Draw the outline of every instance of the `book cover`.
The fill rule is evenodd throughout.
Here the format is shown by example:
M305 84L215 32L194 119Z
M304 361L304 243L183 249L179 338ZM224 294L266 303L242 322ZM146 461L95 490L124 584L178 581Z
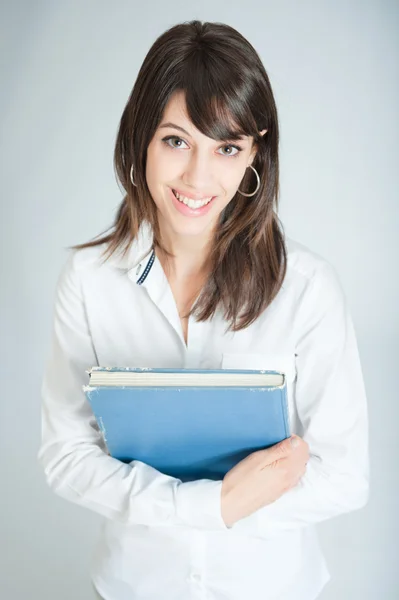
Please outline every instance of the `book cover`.
M224 370L145 369L109 367L94 367L89 371L91 383L83 388L90 404L111 456L127 463L137 459L168 475L187 481L198 479L222 479L232 467L249 454L257 450L267 448L290 436L285 378L283 373L274 371Z

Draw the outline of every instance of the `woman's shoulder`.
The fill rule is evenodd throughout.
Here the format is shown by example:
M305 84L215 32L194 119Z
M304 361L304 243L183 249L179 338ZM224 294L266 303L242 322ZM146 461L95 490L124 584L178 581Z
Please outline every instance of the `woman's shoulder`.
M287 272L290 272L292 276L299 278L304 278L310 282L316 278L329 276L333 278L337 278L337 273L335 268L332 263L324 256L320 254L306 245L286 235L285 242L287 253Z
M340 303L345 302L346 296L340 277L336 268L331 261L324 256L300 242L286 236L285 241L287 253L287 268L285 282L285 286L299 297L304 297L309 298L311 303L317 302L320 306L329 305L334 302Z
M76 270L87 269L92 269L96 270L102 266L120 269L126 271L135 265L137 261L148 254L152 247L153 237L151 228L145 221L141 226L137 234L134 238L129 240L125 239L118 244L112 253L110 251L110 242L106 241L90 246L86 246L82 248L75 248L71 249L66 260L69 266ZM105 272L105 268L100 272Z
M65 259L65 268L76 271L87 270L96 270L103 266L117 267L123 269L128 269L129 261L132 257L129 248L125 254L122 248L116 248L112 254L109 253L109 245L106 241L99 244L82 248L70 248Z

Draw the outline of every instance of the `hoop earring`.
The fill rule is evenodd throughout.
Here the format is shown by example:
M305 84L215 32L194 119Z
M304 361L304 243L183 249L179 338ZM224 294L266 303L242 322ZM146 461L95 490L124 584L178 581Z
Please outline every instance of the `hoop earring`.
M137 186L134 181L133 178L133 164L131 165L130 174L130 179L132 183L136 188Z
M260 179L258 174L256 170L252 165L248 165L254 172L256 176L257 180L257 186L254 192L250 193L246 193L242 192L238 189L237 191L241 194L247 197L250 197L256 194L259 189L260 185Z

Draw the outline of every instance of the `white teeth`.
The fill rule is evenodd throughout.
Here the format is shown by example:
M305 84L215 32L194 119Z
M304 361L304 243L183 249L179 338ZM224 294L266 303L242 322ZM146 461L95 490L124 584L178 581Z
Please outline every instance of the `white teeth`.
M212 197L201 199L203 200L194 200L181 195L178 192L174 191L174 193L177 199L189 207L193 209L197 209L204 206L209 203L212 199Z

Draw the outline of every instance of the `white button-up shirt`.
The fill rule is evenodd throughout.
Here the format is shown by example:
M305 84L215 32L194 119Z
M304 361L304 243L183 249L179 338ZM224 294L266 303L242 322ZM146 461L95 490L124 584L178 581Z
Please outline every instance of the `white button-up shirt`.
M52 346L42 383L42 439L38 457L49 485L56 494L103 516L101 533L93 555L91 577L98 591L107 600L314 600L330 577L318 541L314 524L365 505L368 497L368 429L366 397L354 328L346 299L336 273L328 261L287 237L288 265L284 283L275 299L253 325L236 333L226 332L226 323L220 310L206 323L189 318L187 346L183 337L177 307L160 263L152 251L152 231L144 225L125 257L119 252L104 263L101 256L105 245L69 252L56 286ZM183 483L137 460L126 464L110 456L82 387L90 382L87 371L92 365L126 367L274 369L286 372L291 431L303 437L310 446L308 469L298 485L273 502L234 524L230 529L221 518L221 481L202 480Z

